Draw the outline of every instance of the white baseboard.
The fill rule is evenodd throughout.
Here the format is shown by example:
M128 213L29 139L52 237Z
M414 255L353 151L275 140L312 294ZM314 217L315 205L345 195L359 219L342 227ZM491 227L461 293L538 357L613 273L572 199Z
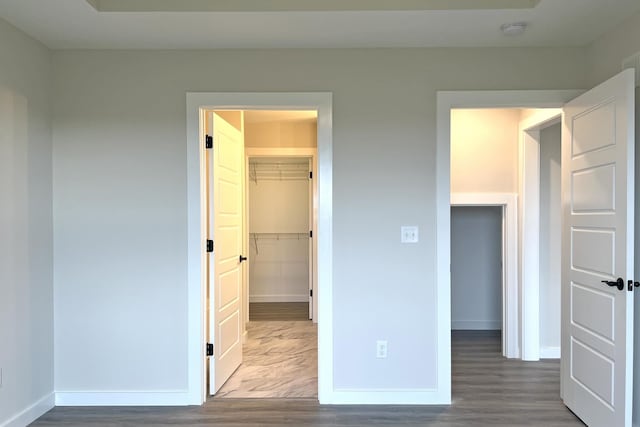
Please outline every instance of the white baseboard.
M5 421L0 421L0 427L22 427L27 426L50 410L54 407L54 393L50 393L17 414Z
M396 405L447 405L451 404L450 398L446 396L441 396L435 389L335 389L328 397L329 402L320 402L322 403L342 405L369 405L393 404Z
M502 320L488 321L462 320L451 320L451 329L454 330L502 330Z
M561 351L560 347L541 347L540 350L540 358L543 359L560 359L561 357Z
M193 404L190 400L188 390L170 390L168 391L126 391L104 392L79 391L75 392L55 392L55 405L58 406L185 406Z
M305 294L293 295L295 294L286 294L284 295L250 295L249 298L250 303L256 303L279 302L309 302L309 296Z

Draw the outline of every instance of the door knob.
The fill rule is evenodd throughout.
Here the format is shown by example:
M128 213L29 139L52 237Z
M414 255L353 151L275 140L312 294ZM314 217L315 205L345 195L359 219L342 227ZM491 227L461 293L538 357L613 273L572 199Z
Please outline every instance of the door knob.
M239 258L239 262L242 263L242 262L247 260L247 257L240 255Z
M624 288L625 284L623 279L621 278L619 278L615 281L610 281L602 280L602 283L604 283L611 287L617 287L619 291L620 290L622 291Z

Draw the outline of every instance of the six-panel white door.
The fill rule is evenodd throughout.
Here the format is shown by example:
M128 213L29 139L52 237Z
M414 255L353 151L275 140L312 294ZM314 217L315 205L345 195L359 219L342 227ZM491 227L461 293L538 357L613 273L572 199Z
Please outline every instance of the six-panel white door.
M568 103L564 109L562 144L563 259L562 274L562 394L565 404L590 427L631 427L633 341L633 293L627 289L627 279L634 279L634 215L634 72L627 70ZM619 276L625 281L623 290L609 286L602 280L615 282Z
M242 362L242 320L241 315L242 293L242 267L241 263L243 231L242 201L244 196L242 185L242 166L244 159L244 146L241 132L215 113L210 113L212 117L208 118L207 132L213 136L213 150L207 150L207 169L213 173L208 173L208 201L209 236L213 236L214 250L209 259L209 342L214 344L214 356L209 358L209 386L210 394L215 394Z

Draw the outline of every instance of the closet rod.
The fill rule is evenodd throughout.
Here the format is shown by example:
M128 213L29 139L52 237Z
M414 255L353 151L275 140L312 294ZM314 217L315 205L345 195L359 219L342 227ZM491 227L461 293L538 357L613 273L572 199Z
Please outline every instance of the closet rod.
M309 237L309 232L304 232L302 233L249 233L252 238L260 240L263 239L275 240L286 239L294 239L301 240Z

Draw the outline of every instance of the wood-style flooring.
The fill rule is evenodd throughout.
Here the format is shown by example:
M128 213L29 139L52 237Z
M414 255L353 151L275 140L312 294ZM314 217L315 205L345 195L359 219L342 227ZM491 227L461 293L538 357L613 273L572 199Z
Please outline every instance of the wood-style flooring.
M317 398L317 351L317 325L309 320L303 321L250 321L247 326L248 338L243 347L243 362L218 392L215 398Z
M249 314L249 321L303 321L309 319L309 304L306 302L299 303L293 302L279 303L281 302L274 302L270 303L250 303Z
M314 399L213 399L201 407L158 407L94 408L60 407L52 410L37 421L34 426L127 426L150 425L159 426L316 426L320 427L387 426L427 426L450 427L475 426L579 426L583 425L562 403L559 396L559 361L526 362L504 359L500 353L500 333L455 331L452 335L452 382L453 404L449 406L320 406Z

